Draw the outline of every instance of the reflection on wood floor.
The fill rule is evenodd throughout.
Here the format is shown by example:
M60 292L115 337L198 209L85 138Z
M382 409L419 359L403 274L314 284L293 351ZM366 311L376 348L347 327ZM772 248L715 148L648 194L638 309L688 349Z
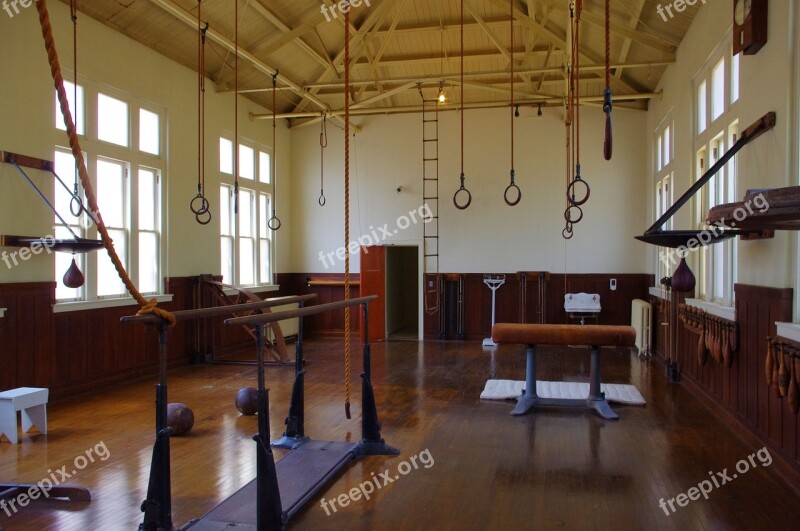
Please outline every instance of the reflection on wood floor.
M309 505L289 525L295 529L437 529L796 529L800 516L800 499L778 475L774 467L758 466L721 487L667 516L659 504L660 498L672 498L709 478L709 472L733 471L737 462L759 449L746 446L681 385L667 383L660 363L643 361L627 351L603 350L603 382L634 383L649 403L646 407L613 405L621 420L607 422L590 412L548 408L524 417L510 417L512 402L481 402L478 398L487 378L524 379L523 348L482 349L478 343L432 342L392 342L373 345L373 378L385 440L402 451L399 457L376 456L358 460L321 494L331 500L388 469L394 477L404 461L428 449L433 466L419 466L371 495L328 514L318 501ZM80 503L36 500L9 517L0 509L0 529L135 530L141 520L140 505L145 496L153 438L154 380L148 380L49 407L49 434L30 433L16 445L0 441L0 482L37 482L63 466L71 473L76 456L104 444L110 456L88 464L69 481L90 488L94 500ZM241 417L233 404L237 389L255 383L255 367L238 365L201 365L170 371L169 401L186 403L194 410L195 424L190 435L172 439L173 520L177 527L201 515L254 478L256 417ZM358 375L361 364L360 349L354 349L353 390L353 421L344 418L342 340L320 340L307 343L306 431L313 439L356 440L360 437ZM581 349L542 349L539 358L539 379L588 381L588 353ZM293 378L292 366L268 367L272 437L281 435Z

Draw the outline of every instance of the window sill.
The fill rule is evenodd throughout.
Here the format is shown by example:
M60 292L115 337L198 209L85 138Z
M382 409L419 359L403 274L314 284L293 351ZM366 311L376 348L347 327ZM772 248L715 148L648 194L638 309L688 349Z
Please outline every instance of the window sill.
M279 291L280 287L279 285L260 285L262 286L249 287L243 286L243 288L253 293L263 293L270 292ZM236 290L231 288L226 288L222 291L227 295L231 296L240 293Z
M776 322L777 331L777 335L783 338L791 340L796 342L800 342L800 324L794 323Z
M668 292L660 287L649 287L649 294L652 296L659 297L657 298L668 300L668 299L669 298L664 295Z
M90 301L65 302L53 304L53 314L61 313L99 309L116 307L131 306L137 306L137 302L131 297L121 297L123 298L105 299ZM158 303L171 302L173 298L173 294L163 294L157 295L144 296L148 300L155 298Z
M735 307L728 306L724 306L720 304L697 299L687 298L685 302L688 305L702 310L717 317L731 321L736 321L736 314Z

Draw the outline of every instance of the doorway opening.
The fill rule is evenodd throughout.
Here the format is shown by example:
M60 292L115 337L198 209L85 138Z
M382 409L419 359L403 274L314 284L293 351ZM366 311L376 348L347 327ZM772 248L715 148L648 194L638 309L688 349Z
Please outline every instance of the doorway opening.
M386 246L386 325L387 339L392 340L419 340L419 335L419 254L419 248L415 246Z

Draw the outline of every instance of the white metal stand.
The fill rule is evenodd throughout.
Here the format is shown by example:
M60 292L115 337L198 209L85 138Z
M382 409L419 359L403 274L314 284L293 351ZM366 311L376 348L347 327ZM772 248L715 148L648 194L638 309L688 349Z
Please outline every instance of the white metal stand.
M486 276L483 281L489 288L492 292L492 310L491 325L494 326L495 322L496 296L496 292L505 282L505 274L500 276ZM484 339L482 345L492 347L496 346L496 345L491 337Z

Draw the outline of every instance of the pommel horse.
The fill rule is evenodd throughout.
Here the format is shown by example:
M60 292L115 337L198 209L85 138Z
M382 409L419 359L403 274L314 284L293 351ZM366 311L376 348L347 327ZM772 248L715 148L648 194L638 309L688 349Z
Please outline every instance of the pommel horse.
M526 382L524 390L511 414L517 416L526 414L536 406L564 406L588 408L597 411L604 419L617 420L618 416L610 407L601 391L600 346L635 346L635 329L629 326L583 325L547 324L522 324L498 323L492 327L492 339L499 344L525 344L527 353ZM547 398L538 397L536 391L536 346L541 345L588 345L591 350L589 396L585 399Z

